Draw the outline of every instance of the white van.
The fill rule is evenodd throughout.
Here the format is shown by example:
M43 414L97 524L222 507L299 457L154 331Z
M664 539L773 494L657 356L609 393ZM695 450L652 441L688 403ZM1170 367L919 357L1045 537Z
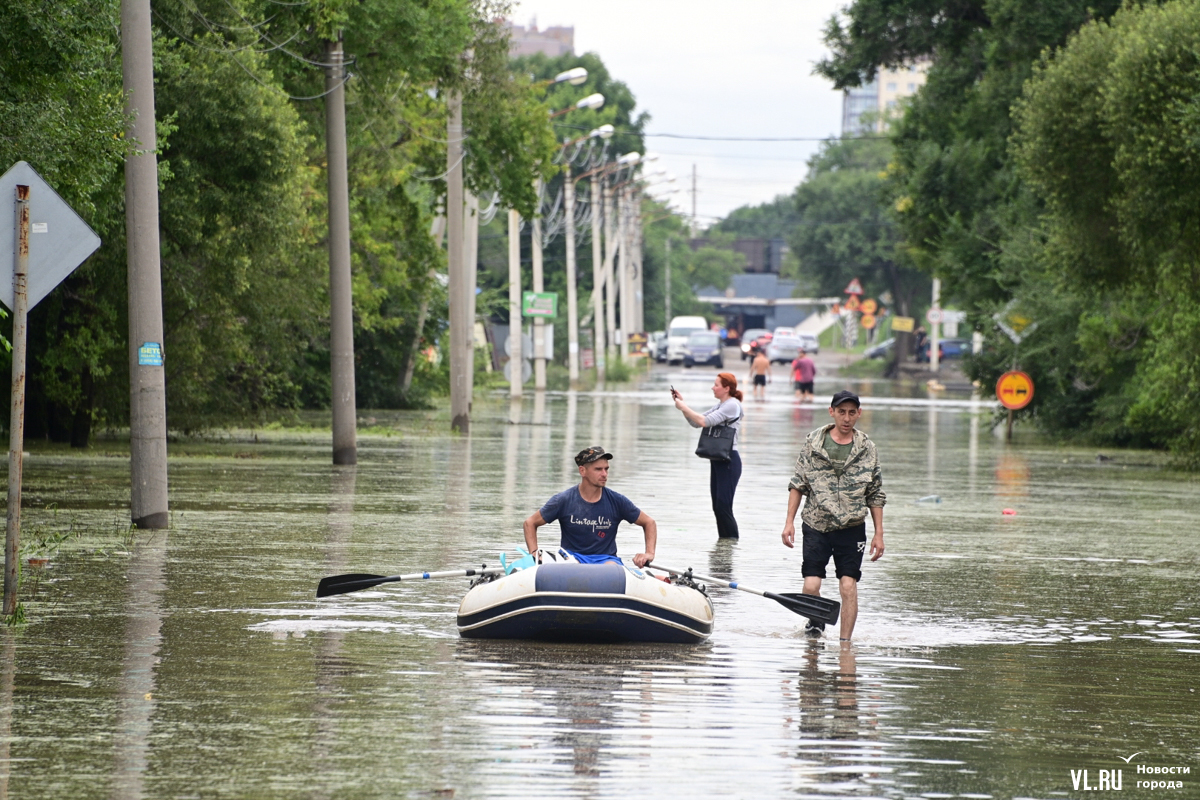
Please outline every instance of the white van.
M690 335L695 332L709 330L709 325L705 317L695 316L677 316L671 320L668 330L666 361L670 364L680 363L683 359L685 346Z

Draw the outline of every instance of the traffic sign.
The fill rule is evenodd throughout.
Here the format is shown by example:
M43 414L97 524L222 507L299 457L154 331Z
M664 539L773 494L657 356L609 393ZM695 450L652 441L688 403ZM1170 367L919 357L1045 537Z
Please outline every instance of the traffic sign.
M871 298L862 301L861 309L864 314L869 314L874 315L878 308L877 300Z
M931 324L937 324L942 322L944 318L944 314L941 308L935 306L928 310L926 316L927 321Z
M876 326L877 318L872 314L868 313L864 313L861 318L860 323L863 328L872 329Z
M27 304L31 309L69 275L101 245L101 239L50 186L34 170L27 162L19 161L0 178L0 253L8 257L0 273L0 302L10 309L14 308L13 259L15 236L13 222L15 211L15 186L20 185L29 186L30 238L27 285Z
M892 318L892 332L900 332L911 333L914 328L914 321L913 317L897 316Z
M845 294L856 295L860 295L864 294L863 288L858 278L853 278L844 291Z
M1000 376L996 385L996 396L1002 405L1011 410L1018 410L1027 406L1034 397L1034 387L1033 382L1029 375L1021 371L1009 371Z
M1009 302L1002 311L994 314L993 318L997 324L1014 343L1018 345L1031 333L1038 327L1038 323L1016 311L1015 307L1016 299Z
M850 311L858 311L861 305L857 295L851 295L849 299L845 302L844 307Z

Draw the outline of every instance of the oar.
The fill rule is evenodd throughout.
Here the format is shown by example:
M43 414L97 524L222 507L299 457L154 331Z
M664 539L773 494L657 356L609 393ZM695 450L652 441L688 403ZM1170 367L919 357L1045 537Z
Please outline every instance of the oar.
M704 582L747 592L772 599L791 611L814 621L832 625L837 622L840 610L840 602L815 595L795 593L775 593L761 590L742 585L738 582L727 582L713 577L691 573L692 578ZM687 571L679 570L657 564L647 565L647 568L658 569L674 575L684 575Z
M503 574L503 568L487 568L485 564L482 568L437 572L422 572L403 575L387 576L368 574L343 574L323 578L319 583L316 594L318 598L332 595L348 593L391 582L411 580Z

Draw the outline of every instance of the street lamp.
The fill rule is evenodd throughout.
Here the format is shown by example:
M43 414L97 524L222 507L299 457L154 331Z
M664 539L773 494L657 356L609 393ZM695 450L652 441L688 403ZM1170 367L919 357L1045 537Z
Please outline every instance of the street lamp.
M603 95L599 93L594 93L577 101L574 105L550 114L551 119L576 110L595 110L600 108L605 104L605 99Z
M581 67L577 67L557 74L553 80L554 84L565 82L574 85L581 85L586 82L588 75L587 69Z

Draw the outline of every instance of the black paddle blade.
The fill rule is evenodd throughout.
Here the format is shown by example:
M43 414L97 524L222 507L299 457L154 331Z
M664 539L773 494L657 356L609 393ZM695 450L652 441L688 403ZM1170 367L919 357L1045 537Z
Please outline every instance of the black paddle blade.
M316 594L317 598L339 594L348 593L373 586L386 579L386 576L370 574L343 574L323 578L319 583Z
M795 613L815 621L830 625L836 624L840 611L840 602L818 596L798 593L783 593L779 594L767 593L766 596L777 601Z

